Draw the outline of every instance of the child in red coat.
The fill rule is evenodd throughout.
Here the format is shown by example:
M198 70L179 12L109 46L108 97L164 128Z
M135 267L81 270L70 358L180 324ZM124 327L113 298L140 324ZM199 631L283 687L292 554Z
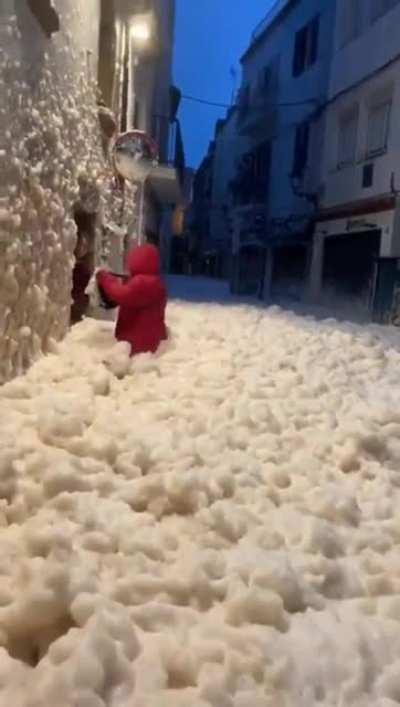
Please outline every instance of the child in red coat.
M117 277L105 271L99 271L97 275L97 283L109 300L119 306L119 310L115 334L118 340L130 342L132 355L147 352L156 352L162 340L167 339L167 332L165 322L165 313L167 301L167 292L164 284L160 276L160 260L157 248L151 245L145 245L133 249L128 255L127 264L131 277L124 283Z

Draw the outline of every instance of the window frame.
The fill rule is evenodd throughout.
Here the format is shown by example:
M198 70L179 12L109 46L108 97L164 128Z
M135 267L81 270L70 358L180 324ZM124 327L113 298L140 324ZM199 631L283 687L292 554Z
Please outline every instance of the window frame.
M350 111L347 111L339 116L338 125L338 129L337 136L338 134L337 151L337 169L343 169L355 164L357 156L357 146L359 131L359 106ZM344 135L343 127L354 122L355 124L355 130L353 156L346 159L340 159L342 152L343 143L341 139Z
M387 98L370 106L368 113L367 133L366 144L366 158L369 159L379 156L387 151L388 147L393 102L392 98ZM370 147L371 127L371 120L373 115L379 112L382 108L386 108L385 119L385 123L383 133L383 143L380 147L372 148Z
M258 90L261 92L267 92L270 90L272 79L272 68L270 64L269 64L260 69L258 81Z
M296 126L293 154L293 159L291 177L297 179L303 179L308 165L311 139L311 123L308 121L303 121Z
M295 36L292 69L292 75L296 78L300 76L317 63L319 51L320 23L320 14L317 14L306 24L296 32Z

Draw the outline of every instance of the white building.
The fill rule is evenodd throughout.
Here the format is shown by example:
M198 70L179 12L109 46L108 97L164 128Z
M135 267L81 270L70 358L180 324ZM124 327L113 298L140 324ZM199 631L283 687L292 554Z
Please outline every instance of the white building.
M310 288L311 297L316 301L332 300L335 295L356 300L364 310L371 306L374 290L377 257L400 256L400 239L397 191L400 187L400 62L400 0L337 0L334 49L328 99L325 116L326 128L320 189L321 201L315 233Z
M237 130L246 142L235 180L234 198L236 203L234 215L237 248L237 268L247 271L249 267L240 255L247 250L251 261L256 264L253 284L259 281L263 246L267 245L268 251L265 285L265 294L269 291L274 274L278 279L290 275L291 265L295 260L303 278L307 267L308 249L306 245L312 216L314 212L315 191L318 183L319 161L311 159L321 142L321 122L317 118L327 96L333 31L334 0L278 0L254 32L249 47L242 58L243 76L239 98Z
M214 148L212 162L212 172L209 217L209 233L205 235L202 246L204 258L213 258L215 272L223 277L229 273L229 265L231 257L232 217L232 194L229 186L235 176L237 160L244 148L247 141L238 134L237 125L237 109L235 105L227 111L225 119L219 120L216 125L214 137Z

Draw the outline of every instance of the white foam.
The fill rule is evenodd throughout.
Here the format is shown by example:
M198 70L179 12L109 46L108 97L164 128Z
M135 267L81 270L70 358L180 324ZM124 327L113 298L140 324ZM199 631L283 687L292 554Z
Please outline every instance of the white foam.
M0 644L0 706L69 705L165 707L330 706L396 705L399 698L400 594L398 448L393 442L399 430L399 335L394 332L301 319L289 314L226 306L171 304L167 315L172 337L156 357L144 355L130 360L123 344L115 344L111 324L86 320L24 375L0 388ZM379 394L374 398L371 370L379 379Z

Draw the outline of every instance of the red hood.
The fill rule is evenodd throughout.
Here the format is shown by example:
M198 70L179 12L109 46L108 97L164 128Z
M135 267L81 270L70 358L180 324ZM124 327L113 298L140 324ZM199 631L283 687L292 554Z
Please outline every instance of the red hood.
M160 260L159 253L156 247L151 245L144 245L134 249L127 255L127 267L131 275L158 275L160 272Z

